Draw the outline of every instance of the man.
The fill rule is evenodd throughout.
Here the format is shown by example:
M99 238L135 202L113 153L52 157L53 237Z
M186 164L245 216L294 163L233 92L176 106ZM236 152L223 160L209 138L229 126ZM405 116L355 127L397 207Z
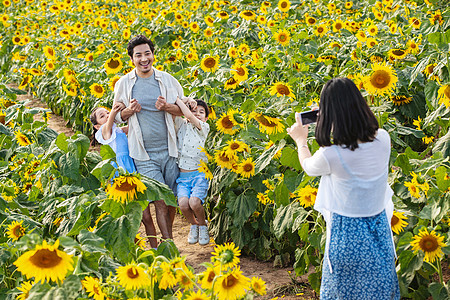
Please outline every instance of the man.
M146 176L166 184L176 193L176 181L179 171L176 161L178 153L176 141L176 134L172 115L178 116L182 115L180 108L175 104L177 96L184 99L182 87L176 79L167 73L153 68L154 56L154 45L148 38L142 35L138 35L129 41L127 51L135 69L119 79L115 86L115 95L114 102L123 102L129 109L117 114L116 119L120 123L128 121L128 139L130 155L134 160L138 172ZM163 200L154 201L157 221L163 239L172 239L172 224L175 211L175 207L167 207ZM143 222L146 229L147 235L156 235L149 205L143 212ZM150 241L152 248L156 247L155 242Z

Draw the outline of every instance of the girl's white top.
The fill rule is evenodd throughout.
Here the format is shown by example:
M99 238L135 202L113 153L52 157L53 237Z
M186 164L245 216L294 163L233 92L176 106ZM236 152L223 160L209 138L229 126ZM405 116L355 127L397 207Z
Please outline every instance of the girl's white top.
M178 118L175 122L175 127L177 131L178 153L179 155L177 160L179 168L187 170L196 170L200 167L200 163L202 160L206 163L208 160L205 153L202 152L202 148L204 147L206 139L210 129L209 124L200 120L201 128L200 130L186 119L182 118Z
M331 214L335 213L348 217L368 217L376 215L385 210L389 221L392 217L393 209L392 197L393 191L387 183L390 152L391 147L389 134L384 129L379 129L376 138L371 142L358 144L358 148L353 151L344 147L334 145L327 147L322 147L311 157L304 160L303 165L304 171L310 176L322 176L319 186L314 208L322 214L327 224L327 247L329 242L331 229Z

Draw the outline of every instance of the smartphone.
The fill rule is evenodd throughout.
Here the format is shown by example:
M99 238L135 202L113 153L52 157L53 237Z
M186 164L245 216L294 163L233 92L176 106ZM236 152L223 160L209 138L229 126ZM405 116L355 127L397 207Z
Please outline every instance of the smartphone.
M299 114L303 125L314 123L317 121L317 115L319 111L320 110L310 110L312 111L300 112Z

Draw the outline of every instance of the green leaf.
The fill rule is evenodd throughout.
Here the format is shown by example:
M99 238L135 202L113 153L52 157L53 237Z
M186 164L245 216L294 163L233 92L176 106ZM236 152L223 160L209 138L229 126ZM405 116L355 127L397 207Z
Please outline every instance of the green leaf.
M275 198L275 202L277 206L285 206L289 204L290 202L290 194L289 190L283 182L279 182L276 187L274 191Z
M410 166L409 157L405 154L400 154L396 159L394 165L395 166L397 166L401 168L403 173L405 174L409 174L411 172L412 168L411 164Z
M446 134L437 140L433 148L433 153L438 151L442 152L443 156L446 157L450 156L450 132L449 130Z
M287 169L284 173L284 182L286 186L289 190L290 192L294 192L300 184L302 180L303 176L303 173L298 173L293 171L289 169Z
M281 140L276 146L277 147L272 147L264 151L255 161L255 174L257 174L261 171L270 163L272 159L278 151L284 147L286 143L285 140Z
M58 148L62 150L66 153L68 152L68 144L67 139L68 139L65 133L61 133L57 136L56 140L56 144L58 147Z
M294 217L300 213L300 208L298 202L295 202L290 205L284 206L277 209L275 217L273 221L273 228L276 239L281 239L283 235L287 232L292 232L292 228Z
M447 177L447 168L443 166L439 166L435 171L436 183L440 191L443 192L447 191L450 186L450 180L445 178Z
M100 148L100 154L103 160L106 160L116 158L116 155L112 148L108 145L102 145Z
M147 189L144 194L138 193L138 200L145 200L152 201L163 200L168 205L177 207L177 202L174 194L172 190L165 184L159 182L151 178L141 175L141 181L146 185Z
M321 276L321 272L317 272L315 273L311 273L308 277L308 281L310 284L312 289L317 292L318 294L320 290Z
M104 253L106 252L105 245L105 241L94 233L84 229L83 230L82 229L77 237L81 245L81 247L83 251L92 253L97 252Z
M227 207L229 212L233 219L233 224L238 227L241 227L255 211L257 208L258 201L256 195L256 193L252 190L247 190L236 197L236 199L227 203Z
M450 296L448 288L444 285L438 282L433 282L429 285L428 290L431 293L432 297L433 300L446 300L450 299Z
M292 147L288 146L289 147L284 147L280 160L281 164L285 166L291 167L298 171L300 171L301 170L301 166L299 161L298 156L297 150L293 149Z
M78 157L72 152L68 152L60 157L59 161L59 165L61 170L62 175L67 177L75 181L76 181L80 178L79 169L80 165L80 161Z

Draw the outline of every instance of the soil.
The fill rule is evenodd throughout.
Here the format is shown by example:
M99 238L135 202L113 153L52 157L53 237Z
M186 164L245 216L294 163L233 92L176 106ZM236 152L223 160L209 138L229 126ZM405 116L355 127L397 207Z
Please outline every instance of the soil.
M316 294L308 285L307 274L300 277L296 276L292 266L288 267L274 267L273 262L267 262L259 261L250 257L240 256L240 268L244 275L251 277L255 276L259 277L266 282L267 294L256 299L319 299ZM211 243L205 246L201 246L198 244L190 245L187 241L187 236L189 231L190 225L178 211L174 221L173 229L174 241L181 255L186 257L186 262L195 269L196 273L203 272L206 268L200 264L210 261L211 253L214 249L214 245ZM60 116L51 113L50 117L48 121L48 126L59 133L64 133L68 136L72 136L75 133L70 128L66 126L66 121ZM18 95L18 101L24 101L28 107L34 107L49 108L46 104L30 95ZM145 231L142 224L139 230L141 236L145 236ZM91 147L90 151L99 151L99 146ZM150 208L155 221L154 207ZM42 120L40 116L36 114L35 118Z

